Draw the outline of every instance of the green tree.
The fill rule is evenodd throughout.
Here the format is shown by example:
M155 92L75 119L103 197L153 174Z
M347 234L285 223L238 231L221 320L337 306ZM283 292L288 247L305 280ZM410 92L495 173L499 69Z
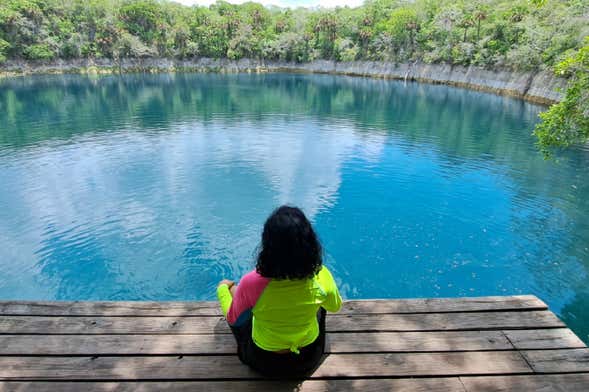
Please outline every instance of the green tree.
M228 43L228 32L226 28L226 24L224 18L217 13L211 10L202 7L194 8L189 27L190 29L190 40L199 46L195 54L202 56L217 58L225 57L227 53Z
M154 48L147 45L138 37L129 33L129 32L124 31L115 44L113 52L113 57L118 60L125 58L137 58L152 57L158 54Z
M555 147L566 147L578 143L583 143L589 140L589 35L585 40L585 46L568 57L556 67L556 73L560 75L566 75L570 77L564 99L560 102L551 106L549 110L540 115L542 120L536 127L534 133L537 137L539 145L545 153L549 154L551 149Z
M476 40L479 41L480 38L481 26L482 21L486 20L488 15L488 10L487 12L486 7L479 7L474 13L473 18L476 22L477 30L476 36Z
M415 46L415 36L417 31L419 30L420 24L417 13L414 9L406 7L400 7L391 12L389 19L384 22L382 29L391 36L393 45L395 45L396 51L400 51L403 49L409 49L409 53L412 54Z
M337 36L337 31L338 25L336 15L332 10L319 15L313 24L313 31L315 34L316 44L320 52L322 58L331 59L334 57L335 51L335 43Z
M33 60L39 60L43 61L46 60L50 60L56 57L56 53L49 45L45 44L35 44L28 46L24 49L23 54L26 59Z
M163 17L162 10L158 2L154 0L135 0L124 3L120 9L119 15L122 22L122 26L130 33L138 37L149 46L163 33L162 28L165 28Z
M0 63L6 61L6 56L7 52L10 47L10 44L6 41L4 39L0 38Z

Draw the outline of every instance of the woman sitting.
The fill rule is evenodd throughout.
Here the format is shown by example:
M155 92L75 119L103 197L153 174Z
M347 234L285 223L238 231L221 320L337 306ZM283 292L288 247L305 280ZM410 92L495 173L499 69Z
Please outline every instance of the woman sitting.
M222 280L216 290L224 314L237 341L240 360L262 374L274 377L293 377L305 375L315 369L324 353L325 341L325 311L336 312L340 309L342 301L332 275L322 263L322 248L314 230L302 211L296 207L282 206L275 210L265 222L260 249L255 270L243 276L238 285L229 280Z

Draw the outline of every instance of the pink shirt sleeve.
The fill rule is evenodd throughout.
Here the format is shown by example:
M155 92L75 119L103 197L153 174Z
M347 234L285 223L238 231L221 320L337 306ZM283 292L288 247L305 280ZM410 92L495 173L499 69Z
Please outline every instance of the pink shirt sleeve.
M255 305L264 290L270 281L270 278L265 278L263 277L254 270L243 276L238 285L234 295L229 309L227 315L228 324L237 326L240 325L248 319L251 315L251 310Z

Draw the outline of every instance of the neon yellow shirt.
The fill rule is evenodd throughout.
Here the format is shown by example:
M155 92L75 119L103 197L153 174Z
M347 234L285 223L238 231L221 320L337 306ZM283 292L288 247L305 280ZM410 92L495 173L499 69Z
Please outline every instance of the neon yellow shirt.
M247 274L241 279L233 298L226 283L217 287L217 293L223 313L231 326L240 326L252 316L252 337L257 346L268 351L277 351L288 349L298 354L299 349L312 343L319 336L319 328L317 320L317 313L320 307L331 312L336 312L341 308L342 300L334 280L327 267L323 266L321 270L311 279L299 280L275 280L263 277L254 271Z

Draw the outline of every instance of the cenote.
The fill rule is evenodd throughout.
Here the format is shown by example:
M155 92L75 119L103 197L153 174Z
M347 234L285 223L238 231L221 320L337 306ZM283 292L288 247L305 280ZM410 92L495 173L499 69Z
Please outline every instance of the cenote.
M538 295L584 340L589 342L589 184L587 177L589 149L570 150L547 162L537 150L531 133L542 107L511 98L443 86L327 75L165 74L90 77L80 76L42 76L8 79L0 81L0 299L78 300L212 300L217 282L224 277L237 278L252 268L263 222L273 208L285 202L302 207L314 223L325 247L325 256L345 298L445 297L520 294Z

